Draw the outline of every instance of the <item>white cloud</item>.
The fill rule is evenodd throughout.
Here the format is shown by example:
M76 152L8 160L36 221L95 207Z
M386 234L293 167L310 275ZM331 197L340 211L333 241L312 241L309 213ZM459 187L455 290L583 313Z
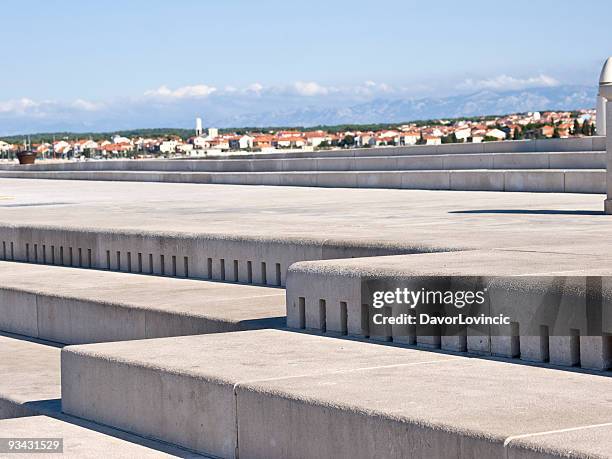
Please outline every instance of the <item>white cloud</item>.
M82 99L76 99L72 104L73 107L79 109L87 111L95 111L101 109L103 106L103 104L100 104L89 101Z
M5 113L23 113L31 109L37 108L40 104L31 99L27 98L17 99L4 101L0 101L0 112Z
M467 79L458 85L456 89L469 90L479 90L483 89L498 90L519 90L528 88L543 87L552 87L557 86L561 83L555 78L542 74L536 76L525 78L517 78L506 75L501 75L492 78L479 80Z
M179 87L173 90L164 85L154 90L149 90L145 92L145 96L159 97L173 99L196 98L206 97L217 91L217 88L203 84L196 85Z
M261 84L256 82L250 85L245 88L245 92L249 92L257 94L259 94L264 90L264 86Z
M384 83L379 83L371 80L367 80L362 84L347 89L347 91L358 95L371 96L380 93L390 93L396 91L391 85Z
M329 89L315 82L307 82L297 81L293 86L296 92L300 95L308 97L328 94Z

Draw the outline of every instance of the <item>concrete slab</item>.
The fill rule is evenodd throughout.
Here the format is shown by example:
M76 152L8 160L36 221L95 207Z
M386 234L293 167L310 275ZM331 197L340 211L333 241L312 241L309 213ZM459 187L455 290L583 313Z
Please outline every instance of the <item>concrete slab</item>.
M487 361L274 330L66 347L62 353L63 410L67 413L223 457L346 457L445 457L450 450L460 457L499 457L505 454L504 443L509 437L610 422L611 402L601 395L612 390L612 378L572 373Z
M275 330L262 330L221 334L66 347L62 356L62 410L69 414L179 445L207 454L223 457L234 457L236 453L236 416L235 385L241 382L281 378L293 379L302 375L327 373L388 365L414 365L456 359L456 357L404 349L386 348L370 344Z
M203 456L183 450L154 442L129 436L131 441L77 425L64 421L45 416L31 416L21 418L0 420L0 430L3 438L25 439L38 438L58 438L62 439L62 453L56 453L41 451L33 452L17 451L6 454L0 453L0 458L12 458L16 455L21 458L35 458L39 457L52 458L85 458L96 459L102 457L109 457L125 459L142 458L168 458L172 457L195 458Z
M216 185L18 180L0 180L0 259L28 260L52 264L170 275L185 276L203 279L233 279L235 262L239 262L239 281L277 285L277 271L280 264L280 284L284 286L286 268L296 261L406 253L491 248L518 248L529 251L602 254L612 250L612 241L607 236L612 229L612 221L602 213L601 196L520 193L421 191L362 189L334 189ZM218 266L225 260L224 277Z
M60 347L42 344L3 334L0 337L0 391L0 419L34 415L43 412L59 412L60 384Z
M511 437L506 440L507 458L512 459L523 459L530 458L536 455L553 458L564 457L612 457L612 423L606 423L602 425L572 427L560 432L540 432L530 435Z
M601 395L612 390L612 378L558 372L553 370L471 359L464 359L422 365L383 367L298 378L248 382L236 386L238 413L238 438L241 454L254 458L275 457L298 458L332 457L360 458L379 457L476 457L509 457L517 451L513 438L549 432L560 437L555 449L565 457L587 457L587 452L610 451L612 440L603 436L603 432L593 430L592 440L601 439L601 444L589 445L587 437L577 430L566 433L565 429L577 429L610 423L612 402ZM532 444L522 457L552 457Z
M262 328L276 328L285 326L285 295L283 289L173 278L164 278L131 274L7 262L0 262L0 330L67 344L113 341L196 334L215 333Z

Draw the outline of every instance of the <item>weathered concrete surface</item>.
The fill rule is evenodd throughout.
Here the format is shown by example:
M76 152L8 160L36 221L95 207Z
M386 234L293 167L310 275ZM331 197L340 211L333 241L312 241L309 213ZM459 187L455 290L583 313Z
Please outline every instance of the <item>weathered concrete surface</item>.
M180 445L204 453L222 457L234 457L236 450L236 414L235 385L241 382L281 378L292 379L302 375L347 371L384 365L417 365L425 362L451 360L455 357L404 349L387 348L356 342L344 341L277 330L255 331L138 341L126 343L108 343L65 348L62 357L62 409L66 413Z
M612 401L600 395L612 389L612 378L557 372L553 370L471 359L464 359L420 365L383 367L296 378L249 382L237 385L238 439L241 455L252 458L279 457L291 458L322 457L368 458L373 457L504 457L519 453L517 436L524 436L522 457L552 457L543 450L547 439L536 436L542 432L557 432L558 441L546 448L562 457L585 457L596 452L610 452L612 442L599 431L591 431L585 427L611 422ZM603 444L588 443L599 438ZM582 429L564 433L564 429Z
M612 230L612 221L603 214L600 196L590 195L436 191L335 189L174 184L17 180L0 180L0 225L3 231L22 228L24 238L29 228L70 230L113 233L119 239L123 230L137 234L155 232L160 238L167 234L175 239L199 236L228 241L241 238L260 244L273 240L288 244L314 242L327 248L365 244L391 244L425 251L455 249L514 248L555 252L602 254L612 250L612 241L606 237ZM16 247L15 251L25 252L25 247ZM111 252L111 263L115 263L115 254ZM208 256L204 249L200 258ZM30 247L32 258L35 249Z
M106 457L125 459L141 458L204 457L199 455L167 446L157 445L153 442L141 439L147 446L113 436L64 421L45 416L32 416L13 419L0 420L0 431L3 438L25 439L30 438L63 438L63 452L57 454L46 452L29 453L21 451L17 454L0 454L1 458L12 458L16 456L20 458L86 458L95 459ZM168 451L154 449L155 445Z
M282 289L172 278L166 278L109 272L6 262L0 262L0 330L68 344L114 341L183 335L213 333L261 328L277 328L285 325L285 295Z
M63 410L67 413L224 457L234 457L236 445L241 457L407 457L447 457L450 451L458 457L503 457L505 440L511 437L610 422L611 402L603 395L612 389L612 378L463 358L408 349L273 330L236 333L66 347L62 353Z
M59 347L32 342L8 336L0 335L0 419L25 416L29 416L43 412L59 410L60 386L60 351Z
M574 429L561 432L541 432L534 435L507 439L507 459L524 459L532 457L537 454L543 457L554 458L571 456L605 458L612 457L612 423L606 423L602 425L588 426L581 426Z

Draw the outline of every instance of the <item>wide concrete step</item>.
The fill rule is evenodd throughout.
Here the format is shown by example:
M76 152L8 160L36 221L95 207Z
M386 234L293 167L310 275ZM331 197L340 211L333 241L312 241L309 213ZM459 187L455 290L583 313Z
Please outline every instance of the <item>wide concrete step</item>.
M276 330L255 331L66 347L62 352L62 409L66 413L220 457L282 458L461 457L581 457L612 454L612 402L604 395L612 391L612 378L482 360Z
M27 446L27 439L39 438L48 440L44 445L39 443L39 450L30 451L18 448L23 444L19 443L12 451L4 448L0 454L1 458L12 458L17 453L20 458L30 458L45 457L58 458L93 459L108 457L123 459L144 458L206 458L204 456L181 449L117 432L118 436L109 435L108 430L100 426L98 429L107 431L103 433L91 427L87 428L80 425L46 416L32 416L10 419L0 420L0 430L2 437L17 440L22 440ZM55 448L54 441L61 440L60 446ZM7 441L3 441L2 446L8 445ZM130 440L123 439L127 436Z
M102 271L6 262L0 262L0 330L56 342L71 344L140 339L168 336L214 333L262 328L284 327L285 323L285 295L283 290L275 288L174 278L168 278Z
M0 224L0 260L70 267L83 268L180 278L222 281L278 287L285 286L287 268L296 261L420 252L446 249L426 246L420 243L377 241L358 239L329 238L316 235L310 237L281 234L262 236L255 230L251 236L231 235L220 233L134 230L114 227L112 219L108 224L92 229L79 226L55 226L25 223L21 224L11 223Z
M604 151L598 152L587 151L583 152L535 152L499 153L425 154L411 155L323 157L297 158L273 158L261 157L257 159L161 160L72 162L56 163L41 163L25 167L17 165L0 165L0 170L16 172L99 172L108 171L123 172L150 172L154 173L175 172L292 172L304 171L312 173L326 171L439 170L488 169L600 169L606 168L606 155Z
M287 285L287 321L290 328L315 330L329 334L365 337L373 340L419 346L480 355L494 355L534 362L546 362L563 367L602 370L612 369L612 263L607 255L585 255L516 249L512 250L481 250L302 262L294 264L289 270ZM468 327L459 330L423 327L401 323L396 325L381 322L380 316L395 317L424 311L422 303L413 312L403 303L393 299L382 308L374 303L374 294L397 291L414 291L484 291L485 302L458 311L475 316L482 314L491 317L502 315L510 318L511 325L493 325Z
M540 154L571 153L585 159L583 155L594 152L600 154L606 150L605 136L562 139L545 139L457 144L401 146L397 147L383 147L292 152L260 153L227 152L222 154L211 154L204 159L174 160L159 159L134 161L126 160L71 162L56 163L41 161L34 165L22 166L12 163L0 163L0 170L23 170L74 171L97 170L186 171L245 171L284 170L316 170L316 160L339 159L343 160L364 159L363 165L378 158L384 158L378 162L397 157L412 157L416 156L427 157L444 156L455 157L463 155L484 155L506 153L525 153ZM578 167L564 165L556 167ZM346 161L337 164L347 165Z
M44 454L44 457L77 457L81 458L118 457L122 458L147 457L202 457L192 452L97 424L61 413L60 356L60 348L55 345L4 334L0 336L0 438L63 438L63 454ZM41 457L40 452L30 455L21 451L18 457ZM4 451L0 451L0 457L14 457L15 453L6 455Z
M0 171L0 178L112 181L190 183L316 187L347 188L373 188L433 190L481 191L539 192L560 193L606 193L606 169L461 169L447 170L424 169L422 170L324 171L278 172L191 172L137 171L64 171L60 172L18 171Z

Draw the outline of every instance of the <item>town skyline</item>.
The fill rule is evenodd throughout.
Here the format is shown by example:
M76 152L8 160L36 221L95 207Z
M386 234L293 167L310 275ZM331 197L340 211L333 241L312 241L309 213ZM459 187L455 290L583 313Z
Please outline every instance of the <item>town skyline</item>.
M300 127L280 127L221 129L210 126L205 128L200 117L195 119L195 129L146 129L100 133L48 133L0 138L0 159L10 160L23 150L32 150L43 159L82 160L124 158L142 159L146 158L203 157L210 155L231 155L301 151L332 150L347 148L361 148L451 144L456 143L478 143L496 141L596 136L597 114L596 109L582 109L573 111L555 111L516 113L499 116L486 116L451 119L424 120L402 123Z

